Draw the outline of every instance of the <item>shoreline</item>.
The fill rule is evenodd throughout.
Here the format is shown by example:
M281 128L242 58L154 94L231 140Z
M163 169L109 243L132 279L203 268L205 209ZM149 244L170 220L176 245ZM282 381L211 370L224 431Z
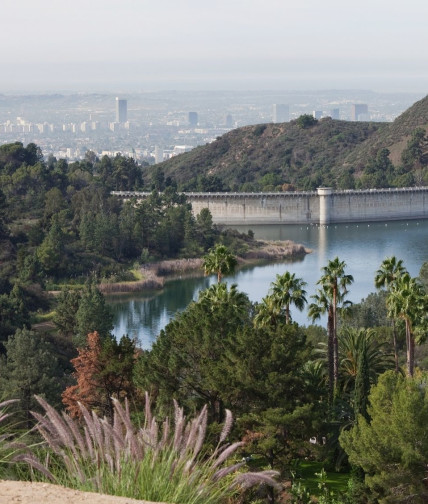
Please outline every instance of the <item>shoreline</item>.
M192 259L177 259L165 260L145 265L140 268L140 271L144 277L142 280L138 280L134 282L126 282L104 283L98 285L99 290L105 295L129 294L146 290L157 290L162 289L167 281L183 275L190 275L202 269L203 258L194 258ZM242 256L237 256L238 264L238 269L243 266L274 261L283 261L293 259L302 258L313 251L289 240L283 241L260 241L256 242L256 247L252 247L249 251Z

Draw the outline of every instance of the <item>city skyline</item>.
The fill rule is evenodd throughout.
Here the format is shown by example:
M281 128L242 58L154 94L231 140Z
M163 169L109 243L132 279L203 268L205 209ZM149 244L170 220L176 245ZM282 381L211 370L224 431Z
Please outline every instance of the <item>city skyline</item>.
M428 17L428 4L420 0L409 0L405 6L382 0L362 0L357 4L345 6L337 0L327 0L321 4L315 0L282 2L278 0L220 0L209 2L163 0L153 3L125 0L119 3L112 0L76 0L71 4L63 0L34 2L5 0L2 6L2 16L5 22L0 35L2 72L0 76L0 93L66 90L80 91L111 90L201 89L362 89L422 92L428 90L428 68L425 48L428 43L425 21Z

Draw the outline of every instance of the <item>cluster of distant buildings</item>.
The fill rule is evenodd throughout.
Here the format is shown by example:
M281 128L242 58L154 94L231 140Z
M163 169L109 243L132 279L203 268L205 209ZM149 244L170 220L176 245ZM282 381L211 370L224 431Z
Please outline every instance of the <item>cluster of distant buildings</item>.
M242 118L235 121L231 114L216 119L216 124L211 118L201 121L197 111L175 112L168 121L169 113L155 118L155 124L148 120L130 121L128 117L128 100L120 97L115 97L115 105L114 114L103 113L104 118L100 120L99 112L95 116L89 113L89 119L81 122L54 123L50 122L37 123L29 121L22 117L17 117L15 121L9 119L0 125L0 144L20 139L25 142L34 141L41 146L45 154L53 154L56 158L82 159L89 148L101 156L105 154L113 157L118 152L136 159L159 163L174 156L190 150L198 145L210 142L220 135L240 125ZM349 102L344 112L335 107L329 111L313 110L313 117L319 119L326 117L356 121L371 120L367 104L352 104L349 117ZM273 104L271 120L274 123L286 123L304 113L298 106L290 113L290 104ZM269 121L267 109L261 121L265 122Z
M283 104L274 104L272 114L272 123L282 123L290 121L290 109L289 105ZM370 117L367 104L351 104L351 121L369 121ZM321 110L315 110L311 113L315 119L320 119L326 117L330 117L336 120L340 120L340 108L332 108L328 113Z

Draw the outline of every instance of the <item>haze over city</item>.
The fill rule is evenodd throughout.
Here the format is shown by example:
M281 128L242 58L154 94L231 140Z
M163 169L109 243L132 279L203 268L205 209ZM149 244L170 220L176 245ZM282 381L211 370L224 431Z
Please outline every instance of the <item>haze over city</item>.
M366 0L345 4L337 0L317 1L248 0L184 1L160 0L156 2L136 0L77 0L70 2L59 0L20 1L4 0L2 4L1 56L0 93L71 91L91 92L100 91L122 92L173 89L367 89L379 91L425 92L428 87L428 70L426 51L428 40L426 21L428 17L428 3L421 0L410 0L404 4L385 0Z

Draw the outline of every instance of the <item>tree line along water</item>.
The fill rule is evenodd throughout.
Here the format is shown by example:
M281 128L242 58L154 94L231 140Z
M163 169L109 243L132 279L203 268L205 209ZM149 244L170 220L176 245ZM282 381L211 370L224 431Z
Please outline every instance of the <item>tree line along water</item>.
M258 302L267 294L271 283L277 275L288 270L307 282L308 297L315 292L317 282L321 275L321 269L331 259L337 256L346 263L348 273L354 276L354 283L350 286L349 299L353 302L359 302L371 292L375 291L374 282L375 273L384 259L393 255L404 260L404 265L412 276L417 276L424 261L428 260L428 220L411 221L341 224L326 226L273 225L265 226L238 227L239 231L253 230L256 238L266 240L290 240L301 243L312 251L303 258L287 262L273 263L239 269L234 276L224 279L229 283L236 283L239 290L247 293L251 301ZM213 277L204 277L201 269L200 277L182 278L167 282L162 291L143 292L137 295L112 298L109 301L114 311L114 334L119 337L125 334L138 339L143 348L149 348L160 331L178 311L184 310L193 299L197 299L199 291L205 289L217 280ZM310 323L306 309L302 312L294 311L294 321L306 325Z

